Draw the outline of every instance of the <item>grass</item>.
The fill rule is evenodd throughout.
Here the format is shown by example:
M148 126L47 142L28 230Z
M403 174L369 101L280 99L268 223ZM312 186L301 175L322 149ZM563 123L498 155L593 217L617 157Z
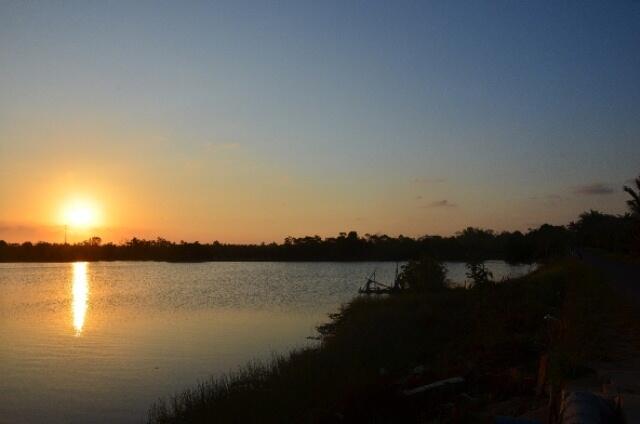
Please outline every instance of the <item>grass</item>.
M529 396L533 391L539 356L546 352L551 359L552 384L561 384L563 380L577 374L587 360L606 357L609 332L607 324L616 306L611 293L598 275L576 262L565 261L542 267L530 275L493 286L467 290L459 288L430 293L407 293L386 297L358 297L331 317L331 321L319 328L320 347L295 351L266 363L252 363L233 373L205 381L167 400L160 400L150 408L148 423L195 423L204 422L247 423L291 422L310 423L339 422L415 422L443 417L442 405L411 405L396 394L414 368L420 367L419 381L428 382L460 375L467 379L466 391L478 401L473 412L482 411L484 406L516 396ZM545 320L546 314L558 319Z
M602 253L605 257L611 260L632 265L636 265L640 264L640 255L637 250L629 253L618 253L606 252Z

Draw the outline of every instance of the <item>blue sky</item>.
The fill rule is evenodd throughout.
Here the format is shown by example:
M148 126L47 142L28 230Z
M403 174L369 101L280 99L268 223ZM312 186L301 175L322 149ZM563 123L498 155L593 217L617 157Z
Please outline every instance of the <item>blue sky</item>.
M97 198L112 218L105 226L135 233L163 234L173 238L226 239L234 241L278 240L289 234L330 234L344 229L395 234L450 233L467 225L520 230L545 222L565 223L588 207L618 213L625 209L620 186L640 172L640 2L529 2L134 2L1 2L0 7L0 170L0 237L13 238L12 228L47 226L55 200L42 193L80 192Z

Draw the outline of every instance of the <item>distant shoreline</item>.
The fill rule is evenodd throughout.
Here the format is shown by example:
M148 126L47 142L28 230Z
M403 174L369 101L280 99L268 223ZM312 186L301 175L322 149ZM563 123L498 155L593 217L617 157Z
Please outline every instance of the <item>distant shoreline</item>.
M226 244L215 241L211 243L183 242L176 243L160 238L149 240L134 238L121 244L105 243L97 236L76 244L59 244L43 242L9 243L0 239L0 262L63 262L86 261L155 261L181 263L191 263L221 261L254 262L258 261L287 262L321 262L404 261L428 255L444 261L454 261L503 260L510 263L533 263L552 257L564 255L569 249L573 235L566 227L544 225L525 234L518 232L501 232L469 227L453 236L394 237L368 234L360 237L356 231L344 232L335 237L322 238L318 236L286 237L282 243L258 244Z
M64 264L77 262L104 263L124 262L131 263L157 263L180 264L224 263L322 263L363 263L367 262L380 263L400 263L407 262L410 258L397 260L385 259L338 260L325 260L321 259L315 260L290 260L284 259L280 260L260 259L251 259L235 260L231 259L188 261L190 260L177 261L154 259L108 259L88 260L82 259L60 260L32 260L12 261L0 259L0 264L32 264L36 263L57 264ZM533 264L536 262L509 262L502 258L485 258L481 261L503 261L513 265L522 265ZM452 259L442 258L443 262L467 263L465 259Z
M0 239L0 263L13 262L140 261L152 261L178 263L229 262L396 262L416 259L426 255L444 261L474 262L489 260L502 260L512 264L542 262L568 255L577 246L589 246L623 254L633 250L635 221L630 215L614 216L591 211L581 214L578 220L566 226L542 225L525 233L504 231L499 233L492 230L468 227L452 236L393 237L382 234L367 234L360 236L356 231L342 232L335 237L322 238L318 235L301 237L286 237L282 243L256 244L227 244L216 241L206 243L181 241L177 243L161 238L150 240L134 238L121 244L105 243L98 237L92 237L80 243L70 244L39 242L9 243Z

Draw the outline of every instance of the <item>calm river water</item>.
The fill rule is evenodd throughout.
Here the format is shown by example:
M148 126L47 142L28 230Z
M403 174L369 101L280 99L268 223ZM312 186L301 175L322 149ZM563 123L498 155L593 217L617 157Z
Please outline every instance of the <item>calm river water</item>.
M142 423L152 401L192 385L198 380L233 369L252 359L267 359L273 354L309 344L316 325L326 321L327 314L337 310L339 305L353 298L369 273L376 269L378 281L392 282L395 263L255 263L223 262L188 264L175 264L152 262L100 262L96 263L0 264L0 423ZM510 266L498 260L487 264L496 278L527 273L530 266ZM449 278L458 282L464 281L464 263L448 263Z

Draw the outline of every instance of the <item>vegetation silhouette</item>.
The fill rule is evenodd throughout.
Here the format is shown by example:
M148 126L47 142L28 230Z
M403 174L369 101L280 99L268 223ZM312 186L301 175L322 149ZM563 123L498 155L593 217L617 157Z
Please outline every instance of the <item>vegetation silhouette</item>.
M442 290L447 288L446 276L447 272L446 267L439 261L429 256L424 256L418 260L410 260L407 264L403 265L401 273L398 276L399 287L405 289L416 292L435 291Z
M493 273L487 268L483 262L479 261L471 261L466 263L467 271L466 276L472 283L472 287L475 288L485 287L493 284Z
M575 245L600 248L623 253L630 252L634 243L633 230L638 224L631 214L612 215L594 211L582 213L578 220L566 226L542 225L525 233L519 231L499 233L491 230L469 227L449 237L427 235L415 238L403 236L393 237L387 235L366 234L362 238L356 231L344 232L335 237L322 238L318 236L288 237L281 243L244 244L206 243L181 241L177 243L161 238L150 240L134 238L121 244L105 243L98 237L74 244L38 242L10 243L0 240L0 262L42 262L144 260L179 262L224 261L401 261L420 258L424 254L440 260L458 261L500 259L513 263L543 261L563 256Z
M632 197L626 202L628 206L632 216L637 219L640 219L640 176L634 179L634 183L636 187L635 191L632 187L631 187L625 185L622 189Z

